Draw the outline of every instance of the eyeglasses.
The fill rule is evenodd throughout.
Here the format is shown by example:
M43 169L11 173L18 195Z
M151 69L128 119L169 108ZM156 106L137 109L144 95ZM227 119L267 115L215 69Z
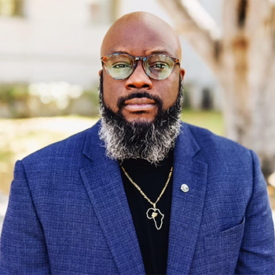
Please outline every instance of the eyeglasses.
M137 63L140 59L142 62L143 68L147 76L153 79L158 80L164 80L170 76L176 64L180 64L179 59L175 58L162 54L156 54L150 55L146 57L138 57L132 56L128 54L114 53L115 54L105 56L101 58L102 64L108 74L113 78L118 80L122 80L128 78L133 73L137 66Z

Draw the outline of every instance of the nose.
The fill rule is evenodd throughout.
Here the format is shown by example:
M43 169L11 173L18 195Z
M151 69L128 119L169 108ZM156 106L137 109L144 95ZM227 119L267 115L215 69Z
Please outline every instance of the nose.
M142 60L138 61L137 65L134 71L130 77L126 80L125 87L128 89L133 89L131 88L138 89L144 88L147 89L152 89L153 85L152 81L151 80L146 74L142 66Z

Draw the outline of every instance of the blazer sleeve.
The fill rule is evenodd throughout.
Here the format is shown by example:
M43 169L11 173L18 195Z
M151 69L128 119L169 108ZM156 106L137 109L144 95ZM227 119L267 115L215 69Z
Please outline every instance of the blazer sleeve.
M27 180L23 165L21 161L18 161L15 166L14 179L11 186L8 208L4 221L2 230L2 234L0 242L0 274L4 275L9 274L13 275L20 274L20 275L27 274L50 274L50 268L44 236L42 227L38 217L33 203L32 196Z
M274 232L274 228L270 206L267 192L266 183L262 174L258 157L253 151L251 151L253 164L253 192L249 203L246 210L244 234L237 265L235 273L238 274L250 274L275 275L275 251Z

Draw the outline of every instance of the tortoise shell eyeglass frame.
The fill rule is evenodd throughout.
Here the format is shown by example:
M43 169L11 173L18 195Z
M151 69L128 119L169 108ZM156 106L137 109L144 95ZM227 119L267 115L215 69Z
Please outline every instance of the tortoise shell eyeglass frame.
M149 78L157 80L163 80L169 77L173 71L175 67L176 63L180 65L179 59L163 54L154 54L147 56L133 56L129 54L125 53L113 53L115 54L108 55L101 57L102 66L108 74L109 75L114 79L119 80L123 80L128 78L132 75L135 70L137 66L137 62L141 60L142 62L142 66L144 71ZM131 70L123 77L118 78L113 76L112 75L109 71L106 64L109 58L113 57L114 56L124 56L129 57L132 62L131 64L133 64ZM148 63L147 63L150 58L155 56L158 57L162 57L170 59L173 63L173 65L168 73L165 77L161 78L156 77L152 75L152 74L148 68ZM159 62L163 62L160 59Z

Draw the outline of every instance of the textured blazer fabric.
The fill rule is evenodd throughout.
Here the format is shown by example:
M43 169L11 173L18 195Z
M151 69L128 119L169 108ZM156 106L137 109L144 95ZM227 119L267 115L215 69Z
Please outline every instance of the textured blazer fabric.
M122 182L118 163L106 157L105 149L98 136L100 121L94 127L41 150L16 163L7 212L4 222L1 236L0 275L33 274L80 275L97 274L145 274L143 263L137 238ZM215 135L206 130L182 123L181 133L177 139L174 156L173 192L170 223L167 274L207 274L211 275L242 274L275 274L275 255L273 222L264 179L260 171L260 164L255 153L233 142ZM190 192L181 192L181 184L187 184Z

